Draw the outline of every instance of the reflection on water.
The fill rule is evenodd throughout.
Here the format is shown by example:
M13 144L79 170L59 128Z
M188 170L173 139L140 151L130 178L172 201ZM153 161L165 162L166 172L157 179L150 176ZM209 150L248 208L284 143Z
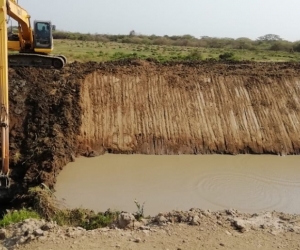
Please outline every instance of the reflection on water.
M287 156L283 157L267 155L240 155L236 156L222 155L192 155L162 156L136 155L106 155L95 158L79 158L74 162L67 165L58 177L56 188L56 197L63 200L68 207L83 207L100 211L104 211L109 208L131 212L137 211L133 200L137 199L141 203L145 202L145 215L151 215L172 210L187 210L193 207L205 209L216 210L231 208L246 212L257 212L265 210L275 210L290 213L300 213L300 156Z

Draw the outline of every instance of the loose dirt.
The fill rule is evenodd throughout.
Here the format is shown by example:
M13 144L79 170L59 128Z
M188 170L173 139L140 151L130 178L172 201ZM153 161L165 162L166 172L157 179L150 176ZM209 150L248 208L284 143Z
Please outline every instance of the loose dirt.
M55 226L55 224L29 220L10 227L4 233L7 237L1 242L3 246L10 250L18 246L18 249L55 249L59 250L70 249L166 249L174 250L183 249L233 249L248 250L259 249L269 250L278 249L300 249L300 231L299 216L286 215L277 213L247 214L242 214L234 210L230 210L214 213L196 209L192 209L186 212L176 211L159 215L147 221L144 226L137 222L134 223L135 227L124 229L120 229L117 227L111 227L87 231L81 228L66 228Z

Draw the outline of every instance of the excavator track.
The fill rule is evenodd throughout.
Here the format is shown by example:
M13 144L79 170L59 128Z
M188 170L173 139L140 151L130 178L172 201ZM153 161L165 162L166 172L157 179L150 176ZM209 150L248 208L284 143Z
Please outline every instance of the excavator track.
M15 68L18 67L33 67L46 68L50 68L61 69L66 65L67 61L65 57L61 55L55 56L57 55L46 55L36 54L24 53L21 53L17 54L9 54L8 57L8 61L9 67Z

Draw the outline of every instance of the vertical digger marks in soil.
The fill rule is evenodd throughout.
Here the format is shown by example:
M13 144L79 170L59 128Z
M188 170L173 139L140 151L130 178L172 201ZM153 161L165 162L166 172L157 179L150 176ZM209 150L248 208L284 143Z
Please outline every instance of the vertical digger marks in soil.
M291 76L267 76L263 74L254 76L250 69L245 70L244 74L238 74L234 71L224 74L205 73L202 69L190 67L184 68L180 65L166 67L154 66L117 70L111 73L98 70L86 76L82 83L81 90L82 117L81 136L82 147L89 146L95 150L105 150L116 153L172 154L225 153L235 154L240 153L266 153L289 154L299 153L300 143L299 139L300 131L299 123L300 117L300 78ZM219 69L212 65L211 71Z

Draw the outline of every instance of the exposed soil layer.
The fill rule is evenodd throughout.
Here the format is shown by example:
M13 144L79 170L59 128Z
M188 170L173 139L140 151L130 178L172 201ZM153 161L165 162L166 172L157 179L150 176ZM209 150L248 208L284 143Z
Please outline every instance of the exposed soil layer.
M29 187L42 183L52 187L60 170L78 154L93 156L105 152L120 153L167 154L200 154L213 153L228 154L249 153L300 154L300 100L300 64L292 63L223 63L215 62L158 64L150 61L122 61L105 63L73 63L61 71L36 68L9 70L10 88L10 125L12 178L15 188L25 190Z

